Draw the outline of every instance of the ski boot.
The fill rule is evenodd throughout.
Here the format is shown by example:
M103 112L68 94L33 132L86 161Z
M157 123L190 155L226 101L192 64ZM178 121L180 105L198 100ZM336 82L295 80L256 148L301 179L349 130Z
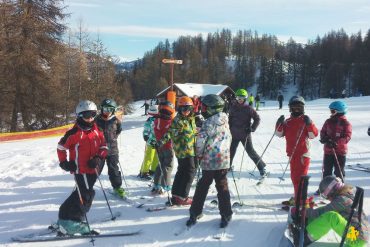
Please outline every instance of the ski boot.
M221 217L220 228L225 228L227 227L229 222L231 221L232 215L228 216L224 216L222 215Z
M204 215L202 214L201 214L197 216L196 216L192 214L190 214L190 217L186 223L186 226L189 227L190 227L196 224L197 223L197 219L198 220Z
M124 199L126 197L126 193L124 189L120 187L116 188L114 188L114 193L119 197L122 199Z
M176 205L181 206L191 205L192 201L192 199L188 197L187 198L183 198L179 196L175 195L172 195L171 200L172 205Z

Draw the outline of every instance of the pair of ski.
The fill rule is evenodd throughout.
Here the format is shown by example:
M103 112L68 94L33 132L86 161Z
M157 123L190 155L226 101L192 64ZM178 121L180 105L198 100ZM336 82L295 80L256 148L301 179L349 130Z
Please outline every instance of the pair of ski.
M41 242L45 242L58 241L76 239L86 239L91 238L92 243L95 238L119 237L132 236L140 234L141 230L137 231L128 232L110 233L105 233L101 234L93 229L90 234L82 235L64 235L59 231L59 227L55 222L48 227L44 230L39 232L16 236L10 239L14 242L24 243ZM110 217L105 217L100 219L94 220L89 223L98 223L107 222L113 219ZM115 219L121 216L121 213L118 212L113 215Z
M368 167L358 163L359 164L353 165L348 165L347 167L352 170L360 171L370 173L370 167Z
M256 184L256 186L262 185L267 177L269 177L270 173L268 172L266 172L266 174L262 176L261 175L258 179L256 176L253 172L249 172L250 175L258 180Z

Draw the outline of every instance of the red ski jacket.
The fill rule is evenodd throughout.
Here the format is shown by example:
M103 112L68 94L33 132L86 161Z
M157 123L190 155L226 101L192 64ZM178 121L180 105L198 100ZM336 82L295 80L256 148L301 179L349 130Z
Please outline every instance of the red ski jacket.
M168 130L172 122L172 119L170 119L156 118L154 121L154 133L157 141L161 140L164 134L168 132ZM167 142L158 149L162 150L167 149L172 149L172 141L170 140Z
M95 123L92 128L88 130L84 130L78 126L77 122L73 128L66 132L63 138L62 137L58 144L57 151L58 157L60 162L67 160L67 149L69 152L69 161L75 161L77 168L76 173L85 174L95 174L95 169L89 168L87 164L90 159L97 155L104 159L107 154L108 148L106 144L103 132L100 131Z
M306 157L310 157L309 150L310 146L309 139L315 138L318 134L318 130L312 121L311 124L307 126L304 122L303 117L305 115L302 115L298 117L291 117L285 120L281 126L276 126L276 130L275 134L280 137L285 136L286 140L286 152L289 157L291 156L296 145L297 145L295 152L294 150L294 155L298 155ZM297 140L300 134L301 135L298 141Z
M347 143L350 141L352 133L352 125L348 121L344 115L342 116L333 116L326 120L320 132L320 140L331 139L338 144L335 149L336 154L344 156L348 150ZM324 144L324 154L333 154L333 149L326 144Z

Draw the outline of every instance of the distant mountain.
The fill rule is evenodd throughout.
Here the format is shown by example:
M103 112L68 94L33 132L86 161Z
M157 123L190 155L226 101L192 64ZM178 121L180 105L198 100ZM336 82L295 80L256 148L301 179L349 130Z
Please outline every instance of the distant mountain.
M124 62L116 63L115 65L117 73L118 72L131 71L133 69L134 65L134 64L136 61L135 59L134 61Z

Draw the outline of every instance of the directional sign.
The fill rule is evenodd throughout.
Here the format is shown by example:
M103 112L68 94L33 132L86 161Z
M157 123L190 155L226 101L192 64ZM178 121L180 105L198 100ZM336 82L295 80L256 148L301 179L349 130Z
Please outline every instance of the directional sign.
M182 60L168 59L164 59L163 58L162 63L177 64L181 64L184 62Z

